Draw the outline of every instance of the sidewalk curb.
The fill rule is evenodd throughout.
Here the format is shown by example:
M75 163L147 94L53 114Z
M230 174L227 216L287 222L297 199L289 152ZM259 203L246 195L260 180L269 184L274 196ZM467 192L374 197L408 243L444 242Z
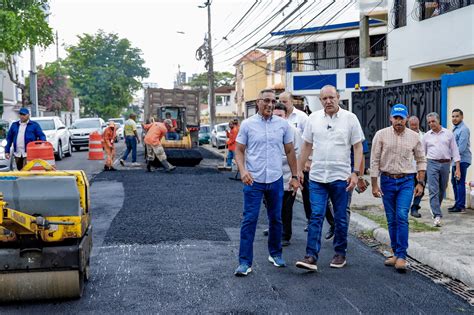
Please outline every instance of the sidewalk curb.
M454 257L444 257L417 242L410 239L409 242L408 254L413 258L447 275L463 282L467 285L474 288L474 271L467 268L468 267L461 263ZM388 231L373 221L357 213L353 212L352 211L350 224L356 232L372 232L374 238L381 243L390 246L390 239Z

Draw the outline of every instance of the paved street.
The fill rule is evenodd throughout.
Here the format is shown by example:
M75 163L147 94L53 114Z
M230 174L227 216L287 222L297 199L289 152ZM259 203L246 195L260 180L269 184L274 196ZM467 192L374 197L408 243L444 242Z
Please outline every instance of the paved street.
M79 300L3 305L0 311L8 313L145 313L155 312L164 313L310 313L351 314L366 313L433 314L474 313L474 308L439 285L414 272L403 275L383 266L383 256L354 237L349 238L348 266L341 270L328 268L333 254L330 242L324 241L319 263L320 271L313 274L294 268L294 262L304 255L306 233L302 232L305 222L301 203L295 205L294 237L290 246L284 249L284 257L290 266L278 270L267 262L266 240L262 233L266 223L265 212L262 211L255 244L254 272L246 278L236 278L233 274L237 261L240 217L242 206L242 183L227 179L233 174L217 172L216 166L222 160L204 150L207 158L197 168L179 168L171 174L159 170L149 174L138 168L98 174L93 180L91 193L94 237L94 249L91 263L92 277L87 285L84 297ZM88 174L95 174L102 166L101 161L87 161L87 150L58 163L58 168L86 168Z

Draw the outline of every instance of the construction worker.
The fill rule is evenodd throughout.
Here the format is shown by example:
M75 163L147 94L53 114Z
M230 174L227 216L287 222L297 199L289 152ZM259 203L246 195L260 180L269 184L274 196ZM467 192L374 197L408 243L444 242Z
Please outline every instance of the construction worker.
M238 127L234 125L234 121L230 121L229 124L230 131L226 130L227 138L228 138L226 143L227 145L228 152L226 160L226 169L231 170L232 168L232 160L233 160L235 156L236 140L238 132Z
M30 111L24 107L19 110L20 120L12 123L7 135L7 143L5 147L5 157L8 161L10 158L10 149L13 144L13 152L17 169L17 170L21 170L26 163L27 152L27 146L29 142L40 140L46 141L46 137L42 130L41 126L36 122L30 120Z
M115 158L115 150L114 143L116 136L116 127L114 122L110 121L108 127L104 129L102 136L104 150L106 154L106 161L104 167L104 171L116 171L116 170L113 166L113 162Z
M144 141L147 146L147 172L151 172L151 164L154 160L156 156L167 172L173 171L176 167L172 165L167 161L167 157L165 153L164 149L160 141L173 126L171 119L165 119L163 123L155 122L153 118L150 124L142 125L144 130L146 131L146 135Z

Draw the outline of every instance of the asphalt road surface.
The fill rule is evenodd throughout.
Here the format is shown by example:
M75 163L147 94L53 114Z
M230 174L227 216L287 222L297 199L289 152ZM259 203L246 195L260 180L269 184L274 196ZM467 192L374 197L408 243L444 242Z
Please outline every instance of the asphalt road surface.
M207 157L198 168L178 168L174 173L166 173L161 170L146 174L143 168L101 173L94 177L91 193L94 236L94 248L91 264L92 275L81 300L21 303L0 306L0 312L11 313L176 313L273 313L318 314L461 314L474 313L474 308L439 285L414 272L400 274L383 265L384 257L352 236L349 239L348 265L342 269L330 269L329 264L333 254L331 242L323 241L318 273L309 273L295 267L295 261L303 257L306 243L305 222L302 204L295 203L294 234L291 246L284 248L283 254L289 266L285 268L277 268L267 262L266 238L261 234L267 223L263 207L254 245L254 271L248 277L238 278L232 275L237 263L240 218L242 210L242 183L228 179L233 174L217 172L216 165L221 161L207 152Z

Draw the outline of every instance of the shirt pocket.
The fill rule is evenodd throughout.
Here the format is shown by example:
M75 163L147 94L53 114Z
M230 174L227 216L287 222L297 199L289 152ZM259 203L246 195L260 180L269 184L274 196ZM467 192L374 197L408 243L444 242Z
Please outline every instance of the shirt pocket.
M346 146L349 144L348 133L346 129L336 129L332 131L330 129L328 132L329 138L333 143L334 145L339 146Z

